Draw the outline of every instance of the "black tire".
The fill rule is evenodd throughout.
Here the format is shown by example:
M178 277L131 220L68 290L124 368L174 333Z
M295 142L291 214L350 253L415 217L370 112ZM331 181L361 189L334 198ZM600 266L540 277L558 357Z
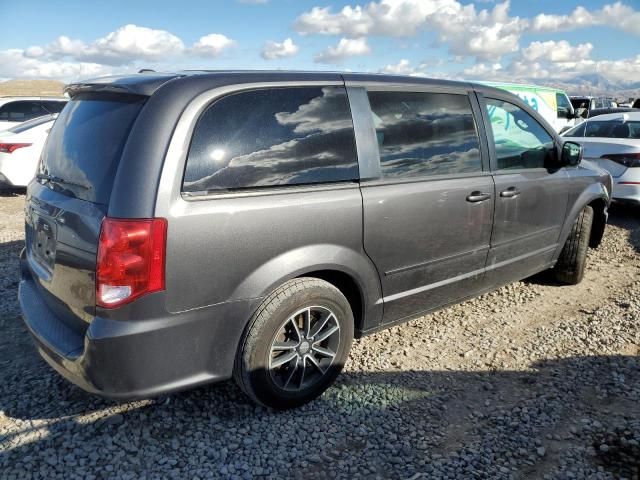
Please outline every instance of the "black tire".
M586 206L580 213L573 226L569 236L564 246L554 269L555 277L559 282L570 285L575 285L581 282L583 278L586 265L587 254L592 226L594 214L592 207Z
M333 382L342 369L349 353L353 338L354 324L353 315L348 301L338 289L329 283L316 278L297 278L287 282L271 293L258 308L250 320L238 350L234 368L234 378L241 389L255 402L274 409L287 409L302 405L321 395ZM319 363L326 362L322 368L307 358L315 354L315 347L325 348L318 339L322 334L335 329L336 324L338 329L327 341L334 342L330 351L335 353L335 357L322 357ZM271 363L275 363L286 352L280 353L272 350L278 340L278 345L298 343L294 350L287 346L287 356L295 353L296 357L282 366L270 369ZM293 324L294 320L298 326L299 317L303 326L302 334ZM305 318L309 318L306 338L304 332ZM314 340L313 324L319 329ZM310 373L301 373L308 365ZM300 388L296 391L285 390L288 388ZM322 312L326 312L326 321L322 317ZM305 374L309 383L305 386ZM290 336L283 339L282 334Z

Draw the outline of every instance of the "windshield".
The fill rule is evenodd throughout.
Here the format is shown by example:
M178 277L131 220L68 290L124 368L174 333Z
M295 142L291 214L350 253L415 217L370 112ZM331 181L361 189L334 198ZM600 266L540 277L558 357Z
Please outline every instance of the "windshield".
M69 195L96 203L108 204L109 199L120 157L131 128L141 109L144 101L141 97L123 96L94 96L78 96L70 101L62 111L53 126L43 152L39 172L43 176L58 177L66 182L43 182L50 187Z
M10 132L15 134L23 132L51 121L55 119L59 115L55 114L53 115L47 115L30 120L22 123L8 130Z

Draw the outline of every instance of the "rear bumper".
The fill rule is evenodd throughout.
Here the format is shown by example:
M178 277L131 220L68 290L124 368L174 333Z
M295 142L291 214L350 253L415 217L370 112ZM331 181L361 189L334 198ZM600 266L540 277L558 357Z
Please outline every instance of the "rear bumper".
M28 183L31 176L35 173L29 170L28 174L25 170L29 167L23 164L22 158L10 158L11 155L0 153L0 187L5 188L14 188L25 187Z
M640 204L640 184L633 184L615 183L613 193L613 200ZM640 182L640 179L637 181Z
M14 186L7 177L0 172L0 188L15 188L15 184Z
M634 167L632 168L627 168L625 172L621 175L613 178L614 183L613 188L613 199L619 201L623 201L636 203L640 203L640 167Z
M42 357L61 375L84 390L109 398L125 400L151 397L231 378L235 355L246 321L250 317L254 301L229 302L180 314L170 314L164 318L125 321L96 317L84 333L73 330L54 315L43 299L37 285L23 265L23 274L19 289L19 298L24 320Z

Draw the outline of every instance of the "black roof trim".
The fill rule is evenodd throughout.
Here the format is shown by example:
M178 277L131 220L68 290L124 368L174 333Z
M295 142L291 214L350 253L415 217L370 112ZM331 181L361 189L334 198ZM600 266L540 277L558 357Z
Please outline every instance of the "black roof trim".
M102 93L115 93L146 96L150 96L160 87L170 81L183 76L177 73L167 74L160 74L153 72L144 73L122 76L110 76L87 80L82 82L67 85L64 90L71 98L81 93L95 92Z
M115 93L150 96L167 83L179 79L215 79L224 83L224 77L229 77L229 81L236 82L245 77L241 83L251 82L252 78L259 77L259 81L269 81L324 80L342 78L347 81L352 80L392 83L404 83L449 86L483 87L470 82L395 75L321 71L255 70L189 70L170 73L160 73L149 71L141 73L127 75L102 77L68 85L64 90L72 97L80 93L89 92Z

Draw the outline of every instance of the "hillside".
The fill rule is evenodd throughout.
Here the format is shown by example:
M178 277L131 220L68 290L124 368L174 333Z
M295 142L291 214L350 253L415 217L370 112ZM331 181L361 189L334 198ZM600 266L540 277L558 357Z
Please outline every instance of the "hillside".
M11 80L0 83L0 96L62 96L65 84L63 82L52 80Z

